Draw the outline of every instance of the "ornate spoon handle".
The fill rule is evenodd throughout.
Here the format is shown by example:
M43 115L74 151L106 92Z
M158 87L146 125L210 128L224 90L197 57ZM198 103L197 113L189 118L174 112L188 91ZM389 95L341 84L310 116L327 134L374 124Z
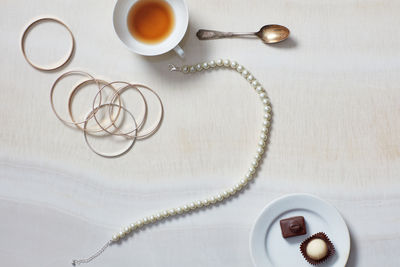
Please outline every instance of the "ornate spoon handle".
M241 37L251 37L255 36L256 33L253 32L243 33L241 33L225 32L210 30L201 29L197 32L196 36L197 34L198 39L203 40L207 40L224 38Z

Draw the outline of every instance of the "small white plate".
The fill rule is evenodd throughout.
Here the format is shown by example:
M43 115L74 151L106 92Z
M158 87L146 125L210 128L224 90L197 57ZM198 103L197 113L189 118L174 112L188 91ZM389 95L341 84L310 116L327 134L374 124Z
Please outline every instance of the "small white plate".
M348 229L345 222L335 207L319 198L308 194L293 194L284 196L275 200L267 205L257 220L252 230L250 240L250 249L253 262L256 267L289 267L294 266L298 267L305 266L309 267L311 266L303 257L300 251L300 245L303 240L315 233L320 232L325 232L332 242L335 248L335 254L324 263L317 266L345 267L350 251L350 238ZM302 236L292 237L285 239L282 237L279 220L295 216L303 216L306 222L307 234Z

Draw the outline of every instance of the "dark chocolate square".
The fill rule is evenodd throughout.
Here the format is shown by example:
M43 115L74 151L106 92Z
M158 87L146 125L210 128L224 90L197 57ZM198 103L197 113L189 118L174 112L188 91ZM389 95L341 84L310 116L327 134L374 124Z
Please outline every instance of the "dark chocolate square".
M303 235L307 233L306 228L305 221L303 216L295 216L297 217L293 217L280 220L280 224L282 233L282 236L285 238Z

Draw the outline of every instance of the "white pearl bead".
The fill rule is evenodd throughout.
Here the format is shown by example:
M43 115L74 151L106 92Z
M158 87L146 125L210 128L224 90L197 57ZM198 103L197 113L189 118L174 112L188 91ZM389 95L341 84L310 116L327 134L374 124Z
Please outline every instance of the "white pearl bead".
M242 188L241 184L238 183L237 185L236 183L234 187L236 191L240 191Z
M230 67L234 69L236 69L236 68L238 65L236 61L232 61L230 64Z
M182 208L183 211L186 212L190 209L189 208L188 205L183 205Z
M156 219L159 220L162 218L162 215L159 213L156 214Z
M243 73L241 72L244 70L243 66L239 65L238 65L236 69L239 73Z
M251 167L250 166L249 171L252 175L253 174L255 173L255 168Z
M123 238L125 235L126 234L122 231L120 231L119 234L120 238Z
M260 147L264 147L265 145L265 144L264 140L260 140L258 144Z
M245 175L245 176L247 179L251 179L252 175L252 173L250 172Z
M260 147L257 149L258 154L259 152L261 155L264 151L264 149Z
M225 67L229 67L230 65L230 61L228 59L224 59L226 60L223 60L223 64Z
M260 136L261 139L265 140L267 137L268 136L264 133L263 132Z
M263 98L262 101L264 105L269 105L270 103L268 98Z
M256 89L257 92L259 93L263 91L264 91L264 90L262 86L257 86Z
M133 231L136 227L135 223L131 223L130 226L130 227Z
M149 218L150 223L151 222L154 222L156 219L154 215L151 215Z
M213 60L212 59L209 63L210 67L215 67L216 66L216 62Z
M208 69L209 67L208 63L206 62L205 61L202 65L202 66L204 69Z
M179 206L178 208L175 208L175 213L178 214L182 214L182 210Z
M189 67L185 65L185 66L182 67L182 72L184 73L188 73L189 71Z
M264 111L268 113L271 113L271 109L272 111L271 106L268 105L264 107Z
M222 66L223 64L223 63L222 59L218 59L216 62L217 66Z
M175 214L175 210L174 209L170 209L168 212L169 217L170 216L174 216Z
M147 218L143 218L142 220L143 224L147 224L148 223L148 219Z
M218 201L222 201L224 197L220 194L218 194L217 197Z
M250 83L254 78L252 75L248 75L247 78L247 79Z
M209 202L214 204L215 202L216 204L216 198L213 196L209 198Z
M202 202L200 200L196 202L196 207L202 207Z
M164 217L168 217L169 213L168 215L168 210L167 212L166 210L162 212L162 216Z
M263 92L259 94L260 98L263 98L261 99L265 98L266 94Z
M228 192L230 195L234 195L236 191L234 188L230 188L228 191Z
M264 116L265 119L270 120L271 120L271 114L267 113L265 113Z
M196 68L193 66L190 66L189 70L192 74L193 73L196 71Z
M258 166L258 162L257 161L253 161L252 164L253 167L257 167Z
M201 64L197 64L195 68L196 68L197 71L201 71L202 69L202 68Z
M251 84L255 89L258 85L258 81L256 80L255 80L254 81L253 80Z
M118 241L119 240L119 236L117 235L113 235L112 237L112 241Z
M242 186L243 188L246 184L247 185L248 182L247 179L242 179L241 178L240 183Z
M246 70L243 70L242 73L241 73L244 78L246 78L249 74L250 73Z
M125 233L129 233L131 231L130 227L125 227L124 230Z
M268 120L263 120L263 125L268 126L266 127L270 126L270 121Z
M229 192L228 191L224 191L222 194L224 198L228 198L229 196Z
M194 209L196 206L197 205L193 202L189 204L190 209Z

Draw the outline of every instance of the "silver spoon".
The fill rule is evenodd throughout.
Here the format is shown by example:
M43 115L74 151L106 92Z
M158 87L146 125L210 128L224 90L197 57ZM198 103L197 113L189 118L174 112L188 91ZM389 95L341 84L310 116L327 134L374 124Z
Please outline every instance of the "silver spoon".
M266 25L261 28L258 32L242 33L225 32L210 30L201 29L196 33L197 37L201 40L207 40L224 38L241 37L251 37L256 36L261 39L264 43L268 44L277 43L286 40L289 36L290 32L289 29L284 26L272 24L270 25Z

